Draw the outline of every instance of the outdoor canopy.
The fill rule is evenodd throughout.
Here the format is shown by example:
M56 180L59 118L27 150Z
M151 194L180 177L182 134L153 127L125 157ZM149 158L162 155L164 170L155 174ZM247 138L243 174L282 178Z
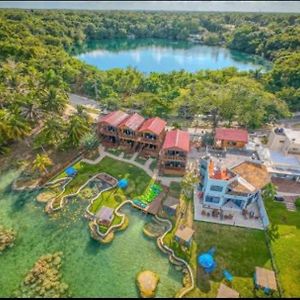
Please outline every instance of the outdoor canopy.
M65 171L65 173L68 175L66 176L71 176L76 175L77 171L74 167L68 167Z
M128 185L128 180L126 179L121 179L118 183L118 187L122 189L125 189Z
M199 265L206 269L209 269L213 267L215 263L212 255L208 253L205 253L198 256L198 261Z

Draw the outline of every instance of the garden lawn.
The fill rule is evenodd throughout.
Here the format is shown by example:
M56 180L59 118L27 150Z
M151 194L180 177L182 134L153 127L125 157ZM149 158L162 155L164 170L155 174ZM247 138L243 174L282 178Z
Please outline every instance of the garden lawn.
M210 282L205 282L201 280L199 274L196 277L196 282L197 288L188 294L188 297L216 297L220 283L225 281L222 272L225 268L234 276L232 288L238 291L241 297L255 297L254 292L253 277L256 266L265 267L272 270L269 252L265 240L265 236L263 231L246 229L230 226L201 222L194 222L194 230L195 228L194 240L196 245L195 249L192 253L190 263L195 273L197 274L197 258L198 254L207 251L212 247L216 247L215 257L217 265L216 269L212 274L210 278Z
M78 172L74 178L66 187L66 189L63 195L67 195L75 192L90 178L98 173L105 172L109 174L119 180L126 177L128 181L128 186L124 192L126 198L132 199L136 196L142 194L148 185L151 179L145 171L131 164L123 162L113 159L109 157L104 157L99 163L95 165L91 165L83 162L77 162L74 166Z
M275 258L275 262L279 271L279 279L283 292L284 297L300 297L300 211L294 212L289 212L283 203L279 203L269 199L265 199L265 204L270 221L272 225L270 232L271 245Z
M109 190L102 193L101 193L99 197L93 201L93 203L90 208L90 211L95 214L99 209L103 206L109 207L114 209L122 203L126 198L123 191L118 188L114 188L116 189Z

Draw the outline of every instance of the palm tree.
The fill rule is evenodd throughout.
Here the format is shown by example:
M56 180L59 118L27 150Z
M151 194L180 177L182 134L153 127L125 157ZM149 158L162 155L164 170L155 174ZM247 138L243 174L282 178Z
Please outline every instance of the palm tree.
M69 120L68 132L69 136L69 145L75 146L77 147L80 143L80 141L86 133L87 134L90 130L89 123L83 118L75 114L76 115L72 115Z
M24 100L20 103L21 109L21 116L25 119L29 121L34 122L40 120L43 114L40 104L36 98L35 99L34 94L28 94L30 95L26 95Z
M6 134L10 139L17 140L23 138L29 134L31 130L31 129L26 120L19 115L21 114L17 111L14 113L9 112L6 116L5 119L7 131Z
M62 114L64 111L65 107L68 102L68 95L64 90L53 87L48 88L50 89L45 89L41 91L41 101L43 109L48 112L53 112Z
M60 145L64 137L65 133L65 125L62 119L62 118L53 116L46 120L46 121L43 128L36 138L35 143L39 146L45 145L49 146L53 146L56 147Z
M44 173L48 174L47 166L48 167L54 164L47 154L37 154L37 155L34 161L33 162L33 170L37 170L41 173L43 174Z
M195 185L199 180L197 175L194 172L190 171L187 173L186 174L181 182L181 187L184 194L189 198L192 196L193 189Z

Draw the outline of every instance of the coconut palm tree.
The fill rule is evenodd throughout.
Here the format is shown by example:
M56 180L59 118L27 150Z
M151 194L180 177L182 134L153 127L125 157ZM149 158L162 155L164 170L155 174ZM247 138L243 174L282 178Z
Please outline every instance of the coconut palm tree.
M32 165L33 170L38 170L41 174L48 173L47 167L48 167L54 164L47 154L37 154L37 155L34 161L33 162L33 167Z
M77 147L80 143L81 139L90 131L90 127L89 124L86 119L83 118L75 114L71 116L69 120L68 133L69 134L68 145L75 146Z
M5 123L6 121L7 130L7 135L10 139L17 140L23 138L29 134L31 130L31 129L28 123L25 119L20 116L20 112L17 110L14 112L9 112L6 116Z
M186 174L181 182L181 187L184 194L189 198L192 196L193 189L195 185L199 180L197 175L194 172L190 171L187 173Z
M68 95L64 90L53 87L48 88L50 89L45 89L41 90L41 95L40 95L42 107L46 112L53 112L62 114L64 111L65 107L68 102Z
M56 147L60 145L64 138L65 132L65 125L62 119L62 118L53 116L46 120L46 121L43 128L36 138L34 143L38 146L44 146L42 145L52 146Z
M29 121L34 122L39 121L42 117L43 114L40 103L39 104L38 98L37 100L34 94L36 93L31 93L22 98L24 99L23 100L20 104L21 110L21 116L25 119Z

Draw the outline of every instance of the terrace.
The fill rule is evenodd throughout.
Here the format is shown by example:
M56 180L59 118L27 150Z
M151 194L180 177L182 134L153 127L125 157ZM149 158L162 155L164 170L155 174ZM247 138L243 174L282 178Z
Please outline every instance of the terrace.
M194 195L194 219L197 221L202 221L212 223L250 228L263 230L264 228L262 221L260 217L259 208L256 202L250 204L247 208L247 214L243 211L236 205L232 202L229 202L222 206L222 208L218 209L211 207L203 203L201 195L195 188Z

